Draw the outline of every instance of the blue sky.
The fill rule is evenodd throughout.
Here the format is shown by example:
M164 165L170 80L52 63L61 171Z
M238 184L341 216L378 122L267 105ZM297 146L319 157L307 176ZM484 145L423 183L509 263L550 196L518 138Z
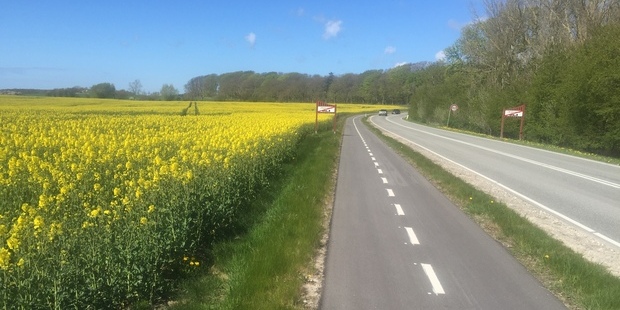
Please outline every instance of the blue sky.
M126 1L0 0L0 88L31 88L48 89L78 86L87 87L104 82L113 83L117 89L127 89L130 82L139 78L146 92L160 91L162 84L173 84L180 92L184 92L184 85L193 77L214 73L219 74L236 71L275 72L295 72L318 75L356 73L372 69L389 69L400 63L436 60L437 54L457 41L462 27L475 19L473 12L483 15L482 0L444 0L304 1L300 0L254 1L233 0L221 1Z

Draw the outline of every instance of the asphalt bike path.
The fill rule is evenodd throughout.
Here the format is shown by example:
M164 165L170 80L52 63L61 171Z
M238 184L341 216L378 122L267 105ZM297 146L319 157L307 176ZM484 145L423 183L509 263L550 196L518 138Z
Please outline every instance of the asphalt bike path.
M505 249L489 236L405 161L388 147L361 123L360 117L348 118L344 129L341 153L325 268L325 278L319 309L565 309L564 305L547 290Z

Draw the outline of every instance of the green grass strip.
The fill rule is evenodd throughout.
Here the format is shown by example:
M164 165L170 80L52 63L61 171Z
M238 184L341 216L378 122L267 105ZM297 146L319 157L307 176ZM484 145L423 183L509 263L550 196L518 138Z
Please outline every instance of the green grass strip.
M571 309L620 309L620 278L614 276L603 267L587 260L582 256L564 245L502 203L495 202L494 198L451 174L424 156L396 140L385 135L366 121L370 128L393 149L398 152L467 214L479 223L482 228L507 247L519 261L551 291Z
M336 167L340 146L340 134L335 134L326 127L317 134L311 134L302 141L295 159L284 167L284 172L256 202L248 215L248 232L235 239L216 245L214 253L214 263L208 268L201 269L202 274L185 284L181 295L171 309L303 309L304 305L301 299L301 288L305 280L305 275L311 272L311 262L323 234L324 204L333 193L334 184L333 173ZM339 128L342 128L344 117L340 117Z

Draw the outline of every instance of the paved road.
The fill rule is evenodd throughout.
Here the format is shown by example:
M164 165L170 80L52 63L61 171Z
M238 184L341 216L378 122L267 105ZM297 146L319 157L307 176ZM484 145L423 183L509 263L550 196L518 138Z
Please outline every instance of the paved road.
M538 205L608 242L620 249L620 166L603 163L513 144L428 127L406 121L399 115L391 115L387 117L372 116L371 120L377 125L437 154L501 184Z
M499 244L493 240L409 165L362 125L359 118L349 118L345 126L326 263L324 288L320 305L321 309L552 309L564 309L563 305L534 278Z

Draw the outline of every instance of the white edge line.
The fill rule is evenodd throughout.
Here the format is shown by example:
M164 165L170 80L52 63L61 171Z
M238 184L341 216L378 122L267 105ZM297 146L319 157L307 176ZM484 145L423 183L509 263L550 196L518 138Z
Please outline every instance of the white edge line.
M433 290L433 292L437 295L441 294L445 294L445 292L431 265L429 264L421 264L422 267L425 273L429 279L431 283Z
M620 248L620 243L598 232L595 232L594 235L598 236L600 238L605 240L610 243L615 245L616 246Z
M494 183L508 191L531 203L548 212L553 214L558 217L588 232L593 234L598 237L620 248L620 243L602 234L597 232L593 229L567 216L544 205L510 188L488 177L443 156L423 146L401 136L373 122L377 126L384 130L409 142L441 158L467 170Z

